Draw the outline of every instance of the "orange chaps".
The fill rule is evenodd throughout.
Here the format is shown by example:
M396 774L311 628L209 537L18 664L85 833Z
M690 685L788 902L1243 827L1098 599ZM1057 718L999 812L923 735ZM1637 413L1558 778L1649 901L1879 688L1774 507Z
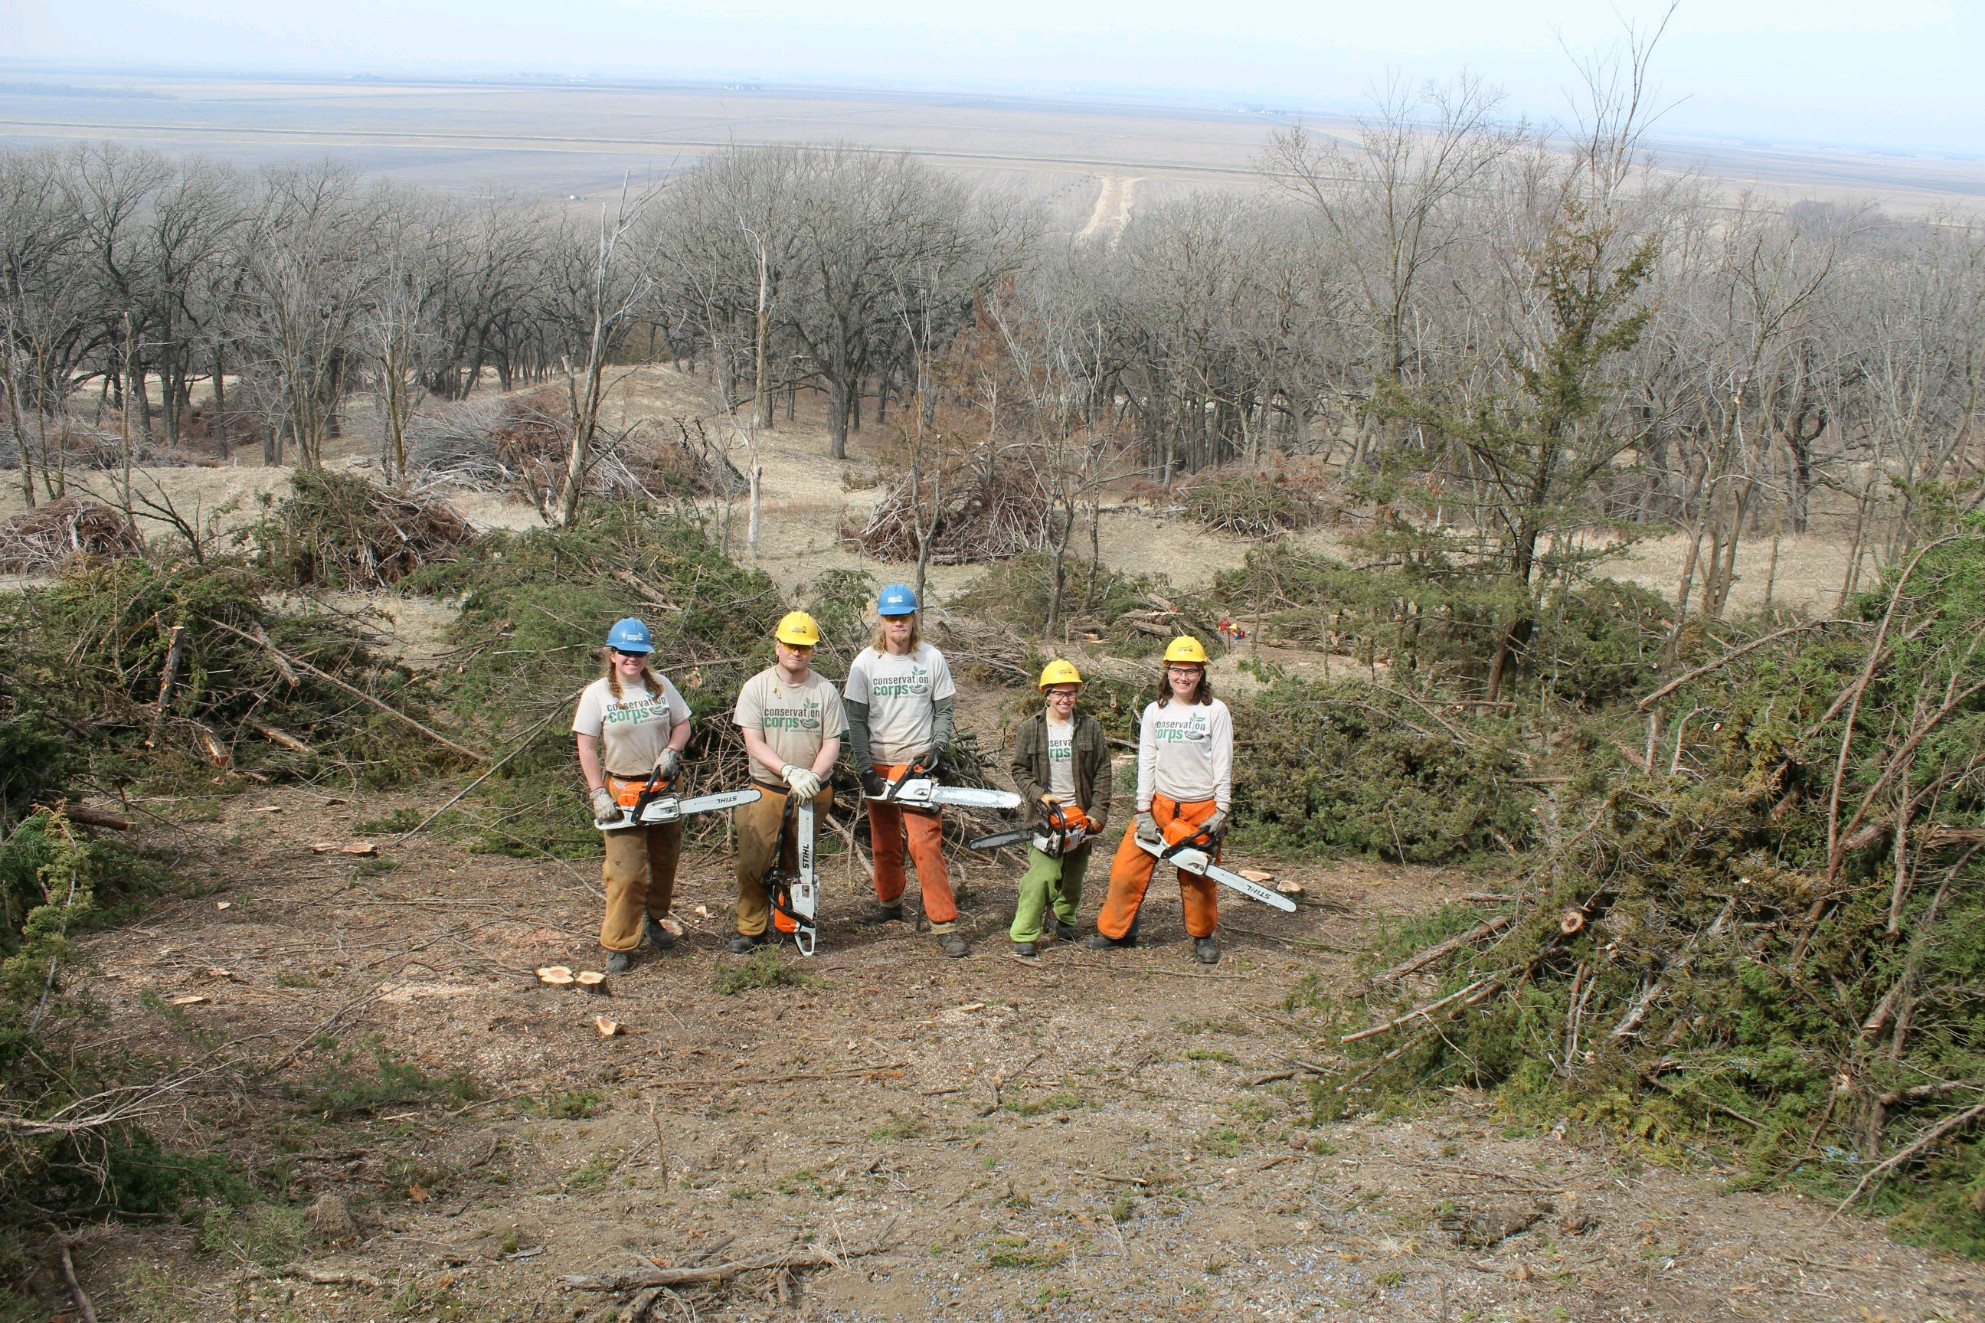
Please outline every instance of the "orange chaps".
M950 931L959 914L943 857L941 820L937 810L909 809L872 799L865 802L870 822L876 896L882 905L898 905L906 888L905 845L917 872L921 888L924 914L936 932ZM904 771L902 765L877 765L874 770L886 780L893 780Z
M1134 817L1112 860L1107 896L1096 919L1099 932L1119 941L1131 931L1159 860L1136 843ZM1182 894L1186 930L1192 938L1211 936L1218 924L1215 882L1180 871L1178 876ZM1168 842L1173 843L1185 838L1217 811L1214 799L1180 804L1162 795L1154 795L1151 812Z

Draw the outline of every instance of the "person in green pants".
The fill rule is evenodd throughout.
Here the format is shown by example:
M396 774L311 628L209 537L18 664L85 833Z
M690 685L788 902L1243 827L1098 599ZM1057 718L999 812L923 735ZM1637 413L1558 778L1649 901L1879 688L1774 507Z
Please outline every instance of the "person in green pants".
M1048 839L1050 850L1040 849L1041 835L1029 847L1029 867L1018 883L1016 911L1009 933L1015 955L1033 958L1045 935L1071 941L1078 934L1074 924L1093 840L1105 830L1113 785L1107 740L1099 722L1076 708L1083 682L1075 666L1065 660L1053 660L1043 670L1037 687L1045 696L1044 710L1025 719L1017 732L1011 768L1014 784L1025 802L1059 814L1070 839L1081 833L1073 847L1062 849L1060 840ZM1051 922L1044 933L1042 919L1052 905Z

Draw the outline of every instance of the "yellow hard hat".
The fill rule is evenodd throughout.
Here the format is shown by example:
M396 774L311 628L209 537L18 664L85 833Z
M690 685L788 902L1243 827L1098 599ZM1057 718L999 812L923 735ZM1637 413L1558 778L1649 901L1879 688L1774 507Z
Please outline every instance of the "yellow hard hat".
M1075 666L1065 659L1057 659L1049 662L1041 673L1037 688L1044 691L1055 685L1066 684L1082 684L1083 680Z
M817 623L811 615L802 611L792 611L780 619L774 635L778 641L794 647L813 647L819 644L821 635Z
M1193 663L1204 665L1208 662L1208 656L1202 644L1194 637L1188 635L1175 638L1168 644L1164 654L1164 660L1168 663Z

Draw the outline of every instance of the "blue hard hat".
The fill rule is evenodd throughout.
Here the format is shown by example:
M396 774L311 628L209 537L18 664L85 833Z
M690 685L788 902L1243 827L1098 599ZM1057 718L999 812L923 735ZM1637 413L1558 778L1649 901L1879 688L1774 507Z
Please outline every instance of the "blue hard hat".
M646 653L652 651L653 645L649 627L639 618L628 617L616 622L610 630L606 640L606 646L620 651Z
M885 616L899 616L915 613L919 608L918 598L910 587L903 584L892 584L883 588L879 595L877 605L878 614Z

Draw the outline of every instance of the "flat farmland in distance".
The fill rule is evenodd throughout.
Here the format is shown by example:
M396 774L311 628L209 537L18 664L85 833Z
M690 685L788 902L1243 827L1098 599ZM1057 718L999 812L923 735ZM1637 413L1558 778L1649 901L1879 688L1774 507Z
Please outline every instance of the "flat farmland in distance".
M586 197L618 186L625 173L665 176L731 144L847 142L868 150L911 151L975 180L1041 199L1072 228L1083 227L1110 177L1131 181L1109 196L1119 214L1199 187L1253 187L1254 167L1271 133L1294 118L1280 112L1068 96L1057 98L811 87L395 79L325 79L96 72L0 66L0 145L32 148L93 139L208 156L248 166L335 156L365 174L452 189L513 188L522 194ZM1861 153L1772 144L1677 139L1656 144L1664 164L1777 197L1856 198L1908 215L1985 200L1985 157ZM1350 136L1357 124L1345 116L1307 114L1316 132Z

